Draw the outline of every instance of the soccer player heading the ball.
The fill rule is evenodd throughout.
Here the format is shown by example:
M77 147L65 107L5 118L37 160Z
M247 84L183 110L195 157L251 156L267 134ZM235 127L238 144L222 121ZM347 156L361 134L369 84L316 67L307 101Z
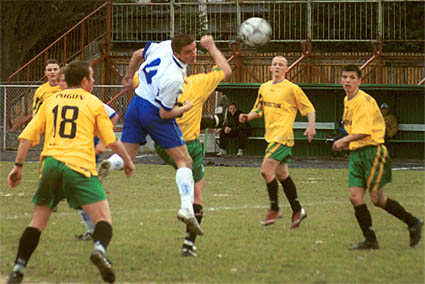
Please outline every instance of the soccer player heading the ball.
M240 114L239 118L241 123L264 116L265 126L265 139L268 144L265 152L265 156L261 168L261 173L266 183L268 193L270 201L270 207L263 222L265 226L273 224L282 215L278 200L278 184L277 179L282 184L284 192L289 202L293 212L291 220L290 228L293 229L298 227L303 219L307 217L307 213L298 200L296 187L289 174L288 164L292 156L292 148L294 145L293 125L298 109L303 116L307 116L308 122L308 126L304 133L308 137L308 141L311 142L313 137L316 133L315 128L315 110L312 104L300 87L285 78L288 68L288 64L287 59L281 56L277 56L273 58L270 68L272 75L272 80L265 83L260 86L256 101L251 111L247 114Z
M121 142L116 140L111 122L106 113L102 102L91 93L94 84L93 70L87 62L73 62L68 65L65 75L69 88L60 92L43 102L38 112L19 136L20 142L17 153L14 167L8 176L8 183L10 187L16 187L21 183L23 166L27 153L31 146L39 143L41 134L45 133L45 142L41 155L42 167L36 193L33 198L35 205L31 221L21 236L15 261L13 271L9 276L8 283L22 283L25 268L39 241L41 233L47 225L53 209L62 200L66 198L70 207L75 209L82 208L86 211L95 224L93 236L94 247L90 256L92 263L96 265L104 281L111 283L115 282L115 274L111 263L106 257L106 250L112 238L111 214L104 190L97 176L94 151L94 134L97 133L104 144L122 157L124 161L124 172L128 178L134 173L133 163Z
M367 250L380 248L373 228L371 215L364 201L364 193L368 191L373 204L385 210L408 225L410 236L410 247L415 246L420 240L423 221L409 213L396 201L385 196L383 187L392 180L391 166L391 159L384 144L385 128L385 121L374 98L359 89L362 79L361 71L357 66L348 65L343 67L341 77L341 83L345 91L343 122L348 135L334 142L333 151L339 151L347 149L351 151L349 163L349 178L350 200L354 208L355 215L365 238L365 240L349 248L351 250Z

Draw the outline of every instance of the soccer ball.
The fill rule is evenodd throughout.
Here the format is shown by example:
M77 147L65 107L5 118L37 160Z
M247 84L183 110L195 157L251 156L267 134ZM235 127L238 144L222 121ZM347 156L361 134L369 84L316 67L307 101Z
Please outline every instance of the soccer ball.
M267 21L262 18L255 17L251 17L243 22L238 29L238 38L244 42L247 45L251 47L260 47L266 44L270 39L272 35L272 30L271 26Z

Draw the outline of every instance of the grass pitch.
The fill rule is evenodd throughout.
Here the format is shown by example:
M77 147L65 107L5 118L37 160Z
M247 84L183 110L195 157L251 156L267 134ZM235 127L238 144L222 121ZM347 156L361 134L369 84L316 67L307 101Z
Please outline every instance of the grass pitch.
M206 235L197 238L196 243L200 256L196 258L184 258L179 255L184 235L184 225L176 220L176 214L180 204L175 179L175 172L170 166L137 165L136 174L128 181L122 172L114 172L104 181L113 217L114 236L107 253L114 265L118 283L353 283L424 283L424 243L423 239L416 248L410 248L406 225L382 210L374 207L366 197L381 249L377 251L355 252L346 250L348 246L363 239L348 198L347 169L290 169L291 175L297 187L299 198L309 215L297 230L289 230L291 210L280 186L279 201L283 211L283 218L273 225L265 227L259 223L265 216L268 200L265 186L258 168L207 167L204 194L204 217L202 225ZM29 262L23 283L98 283L102 281L97 269L90 263L89 256L93 243L75 240L74 235L82 233L85 229L77 213L62 202L41 237L39 245ZM33 207L31 199L37 183L39 163L25 163L23 183L16 189L8 189L7 184L7 175L13 164L3 161L0 165L1 174L0 205L0 271L2 281L11 272L20 236L29 221ZM393 171L393 184L387 186L386 194L401 203L409 212L424 218L424 171Z

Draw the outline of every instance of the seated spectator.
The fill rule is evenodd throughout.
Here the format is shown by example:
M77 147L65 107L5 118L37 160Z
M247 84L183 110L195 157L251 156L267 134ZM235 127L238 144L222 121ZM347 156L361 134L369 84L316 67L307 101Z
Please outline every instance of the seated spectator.
M221 156L226 155L226 149L228 142L231 137L236 137L239 141L239 149L237 153L237 157L243 156L247 138L250 135L251 129L250 125L246 122L241 124L239 121L239 116L241 112L238 110L236 105L233 103L229 105L227 123L224 127L217 129L217 131L220 135L220 149L216 156Z
M397 133L398 131L398 125L397 118L391 113L390 113L388 104L384 103L380 106L380 107L382 115L383 115L385 122L386 128L385 139L386 141L393 138Z

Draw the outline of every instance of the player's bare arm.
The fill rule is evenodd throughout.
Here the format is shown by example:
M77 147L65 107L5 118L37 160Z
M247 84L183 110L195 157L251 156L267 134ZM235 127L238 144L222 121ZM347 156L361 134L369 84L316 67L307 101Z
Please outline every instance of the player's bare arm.
M316 116L315 112L310 112L307 114L308 122L308 126L303 135L308 137L308 142L311 142L313 137L314 136L316 135L315 124L315 120Z
M134 52L130 60L130 61L127 73L124 77L122 81L122 83L126 89L132 89L133 87L133 77L135 73L138 69L140 65L143 61L143 53L144 49L139 49Z
M19 144L16 157L15 160L15 164L8 176L8 183L9 187L13 188L17 187L20 183L22 178L22 173L23 165L27 155L28 151L31 147L32 145L32 141L30 140L22 139Z
M135 168L135 167L132 160L121 141L115 141L109 145L110 148L122 158L124 162L123 169L125 174L127 178L130 178L134 172Z
M255 112L252 111L247 114L241 113L239 117L239 122L241 123L245 123L246 121L250 121L254 119L256 119L260 117L256 112Z
M213 37L210 35L206 35L201 38L200 43L202 47L206 49L213 58L218 67L224 71L226 78L227 78L232 74L232 70L226 59L220 51L216 46Z
M181 116L183 113L189 110L193 107L193 103L191 101L187 100L185 100L182 106L176 106L169 111L166 110L162 108L160 108L159 114L162 120L163 119L169 119Z
M332 149L334 151L338 151L347 150L349 145L349 143L354 141L359 140L367 136L370 136L367 134L350 134L352 135L348 135L334 142Z

